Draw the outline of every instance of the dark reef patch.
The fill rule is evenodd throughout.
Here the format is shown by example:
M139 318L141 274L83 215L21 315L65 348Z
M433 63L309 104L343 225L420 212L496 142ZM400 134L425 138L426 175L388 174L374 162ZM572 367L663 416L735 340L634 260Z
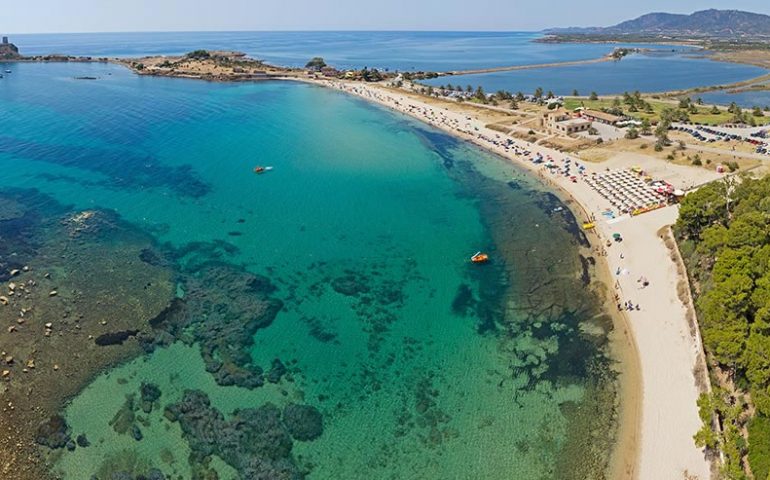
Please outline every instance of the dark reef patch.
M63 448L72 442L70 435L70 429L65 419L59 415L54 415L49 418L38 425L35 436L35 441L39 444L47 447L51 449L58 449Z
M220 411L212 407L206 394L200 391L186 390L180 402L167 406L164 414L168 420L179 423L184 436L192 450L190 461L193 465L204 466L215 454L237 470L243 479L299 480L305 477L305 472L298 467L292 455L293 442L291 432L296 432L295 439L315 439L322 433L322 420L319 412L312 407L302 405L288 406L282 417L281 409L269 403L256 408L236 410L228 422ZM285 415L288 409L290 428Z
M142 382L140 388L141 408L144 413L149 414L161 396L161 392L158 386L152 383L148 383Z
M581 273L580 277L581 279L581 283L585 286L589 286L591 282L590 267L592 266L592 262L593 258L591 257L586 257L582 255L579 255L581 266Z
M323 432L323 418L321 414L315 407L307 405L290 404L283 409L283 421L292 437L297 440L302 441L310 441L319 437Z
M64 146L51 145L38 142L27 141L6 136L0 136L0 150L13 156L29 160L88 170L105 176L102 180L90 181L88 186L94 185L116 189L166 188L182 196L199 198L209 193L211 187L197 176L190 165L174 166L165 165L151 155L137 153L133 150L110 148L99 148L70 145ZM59 180L71 181L71 177L64 177ZM84 180L77 180L80 184Z
M466 284L461 284L458 289L452 302L452 312L457 315L466 316L470 310L476 307L477 302L474 297L473 292L470 286Z
M122 331L110 332L97 336L94 341L95 341L96 345L102 346L121 345L130 338L136 336L139 332L139 330L124 330Z
M281 301L269 296L275 289L268 279L248 272L242 269L225 263L211 262L196 266L194 270L183 269L180 273L179 282L185 294L183 298L176 298L157 316L150 320L155 335L142 338L146 349L151 350L157 345L166 345L178 339L189 344L198 343L208 371L213 375L218 384L225 386L234 385L249 388L256 388L264 385L265 379L262 368L253 364L250 354L254 336L257 331L270 325L283 306ZM268 380L277 383L285 372L285 366L281 371L275 363L268 374Z
M239 254L240 250L236 245L220 240L216 240L209 242L192 242L178 248L166 243L164 247L164 254L174 262L182 270L190 272L203 268L208 264L214 262L223 262L226 258Z
M303 316L301 319L308 327L310 335L317 340L323 343L327 343L337 340L338 334L327 327L320 318Z
M370 288L366 283L366 277L359 273L348 270L344 275L333 279L331 283L333 289L337 292L343 295L355 297L369 292Z

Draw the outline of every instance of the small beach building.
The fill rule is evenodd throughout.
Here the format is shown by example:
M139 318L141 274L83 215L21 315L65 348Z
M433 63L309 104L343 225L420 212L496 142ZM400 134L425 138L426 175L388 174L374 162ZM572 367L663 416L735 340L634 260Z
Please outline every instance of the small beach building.
M544 114L543 123L544 127L552 133L559 134L572 134L588 130L591 126L591 122L585 119L579 118L575 118L563 109L558 109Z
M581 117L592 122L597 122L609 125L616 125L621 119L621 117L601 111L585 109L580 112Z

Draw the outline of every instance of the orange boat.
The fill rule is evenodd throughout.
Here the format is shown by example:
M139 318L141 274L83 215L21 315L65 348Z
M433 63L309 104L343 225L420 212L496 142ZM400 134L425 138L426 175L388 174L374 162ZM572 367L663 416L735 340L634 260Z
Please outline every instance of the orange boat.
M471 257L471 261L474 263L485 263L489 261L489 257L486 253L478 252Z
M257 174L261 174L271 170L274 168L270 166L266 167L260 166L256 166L255 168L254 166L253 172Z

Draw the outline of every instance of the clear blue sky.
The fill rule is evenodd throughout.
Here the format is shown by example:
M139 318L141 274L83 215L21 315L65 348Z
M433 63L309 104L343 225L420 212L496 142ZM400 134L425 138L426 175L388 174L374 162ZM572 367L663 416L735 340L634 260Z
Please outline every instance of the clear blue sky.
M0 33L140 31L259 30L536 30L553 26L600 26L609 25L653 11L685 13L707 8L738 9L770 14L770 2L766 0L675 0L613 1L601 0L355 0L4 0L5 6L0 17Z

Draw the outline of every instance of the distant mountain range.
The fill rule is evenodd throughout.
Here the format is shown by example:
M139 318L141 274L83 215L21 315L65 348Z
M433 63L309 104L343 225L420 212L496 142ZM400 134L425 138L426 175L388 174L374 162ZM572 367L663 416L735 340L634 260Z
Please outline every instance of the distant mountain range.
M574 35L578 34L616 36L630 35L639 36L712 37L770 37L770 16L766 15L736 10L722 10L711 9L688 14L652 13L608 27L570 28L558 28L546 30L545 33L556 35Z

